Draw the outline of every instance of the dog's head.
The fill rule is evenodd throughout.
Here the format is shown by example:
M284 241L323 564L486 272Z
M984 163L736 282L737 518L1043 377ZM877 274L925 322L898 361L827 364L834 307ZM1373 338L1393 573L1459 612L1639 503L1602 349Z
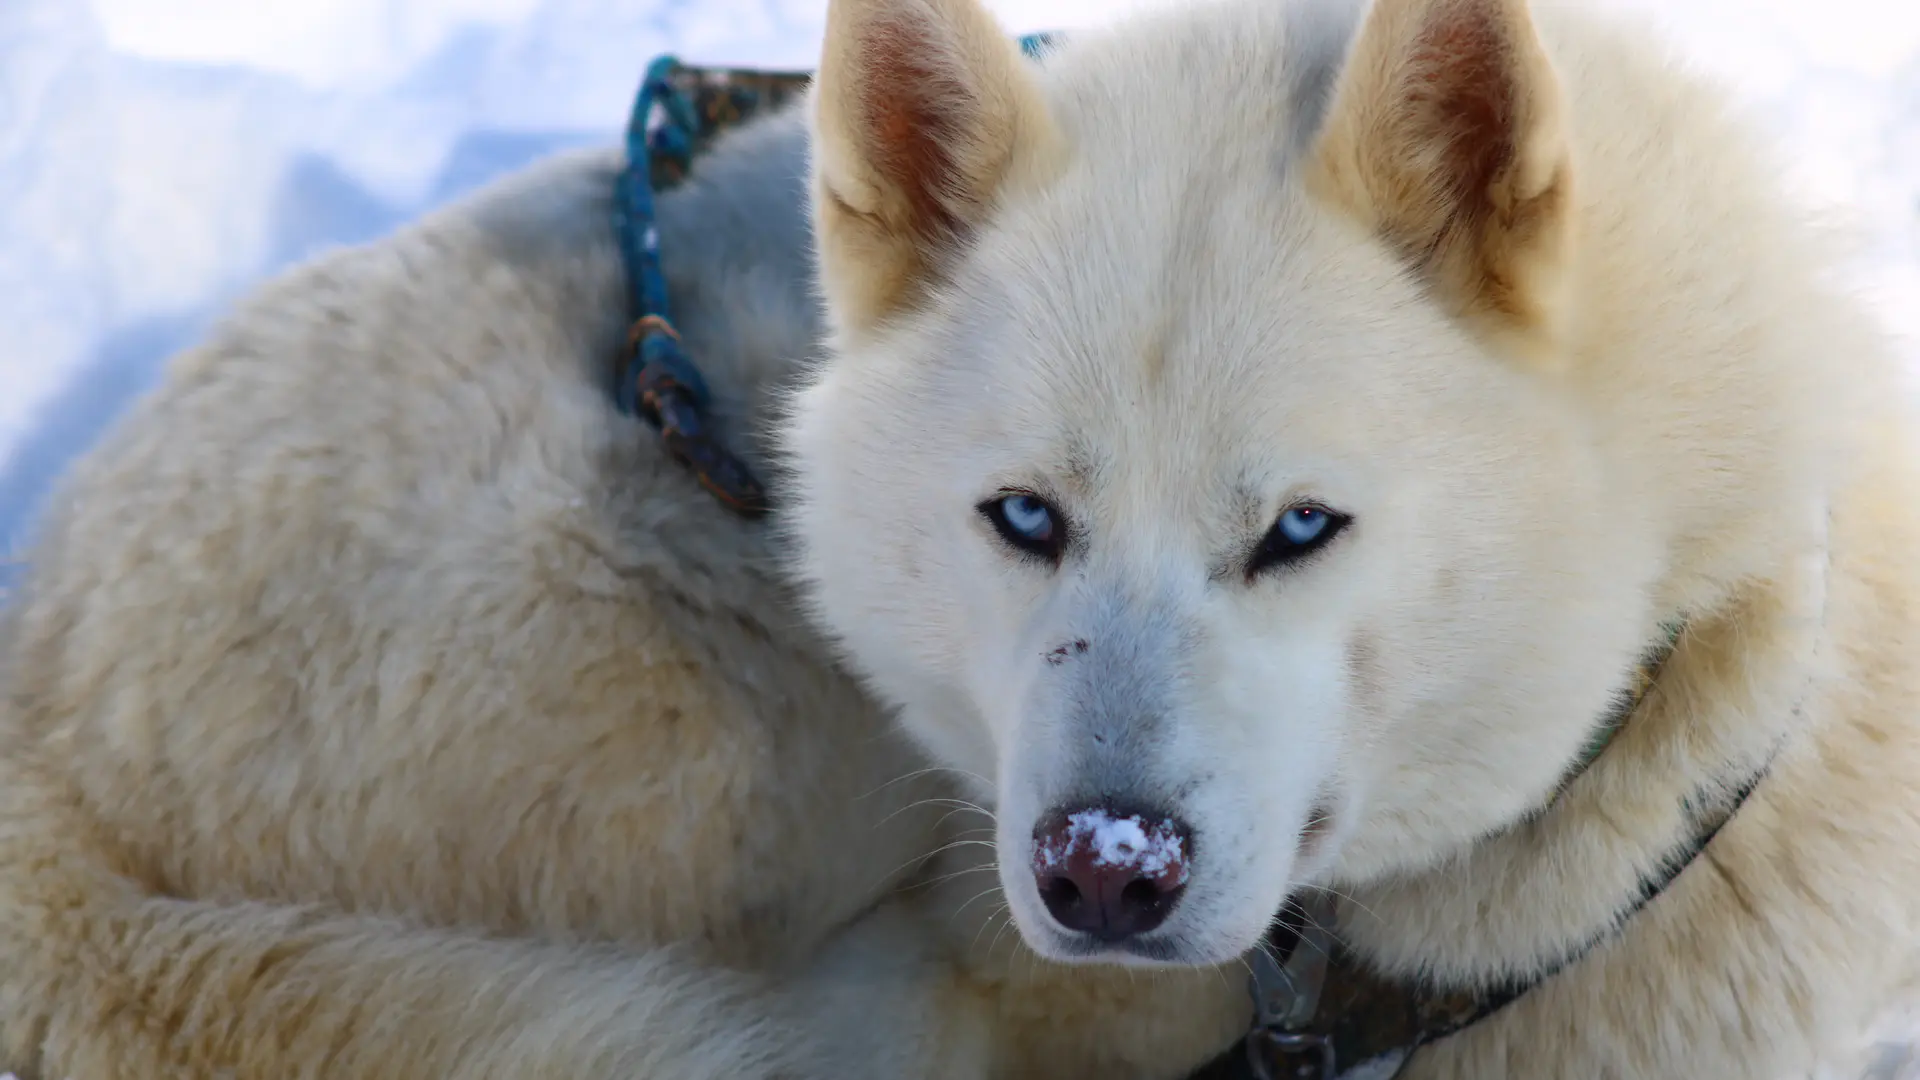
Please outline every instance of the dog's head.
M833 0L815 96L814 215L833 354L793 405L794 527L818 612L874 687L941 761L975 775L996 810L1002 884L1024 938L1051 957L1214 963L1250 947L1289 892L1315 880L1357 879L1431 859L1538 804L1573 758L1654 620L1648 595L1662 558L1650 508L1622 489L1561 359L1573 176L1556 78L1520 0L1379 0L1364 17L1345 4L1245 3L1167 16L1072 40L1043 64L1031 63L974 0Z

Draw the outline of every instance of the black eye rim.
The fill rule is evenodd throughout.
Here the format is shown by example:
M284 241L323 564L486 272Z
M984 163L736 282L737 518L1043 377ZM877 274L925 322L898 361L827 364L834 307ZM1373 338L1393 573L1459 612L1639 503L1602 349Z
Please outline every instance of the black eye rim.
M1052 564L1058 563L1064 550L1068 532L1067 518L1056 503L1044 495L1027 489L1003 489L978 504L976 508L989 522L1002 542L1008 545L1018 555ZM1011 498L1025 498L1037 501L1051 516L1054 528L1045 540L1037 540L1018 531L1005 516L1004 503Z
M1294 566L1322 551L1351 524L1353 518L1318 502L1301 502L1288 505L1279 512L1248 558L1245 576L1250 582L1263 575ZM1309 510L1327 516L1327 526L1312 540L1300 545L1287 539L1280 530L1287 514L1300 510Z

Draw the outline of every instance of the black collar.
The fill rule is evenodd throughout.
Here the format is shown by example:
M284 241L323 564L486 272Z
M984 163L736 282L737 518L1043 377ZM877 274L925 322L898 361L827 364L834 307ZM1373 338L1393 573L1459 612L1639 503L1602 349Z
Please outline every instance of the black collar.
M1689 800L1695 820L1686 840L1638 884L1635 897L1610 925L1539 973L1478 992L1404 985L1381 979L1339 945L1335 935L1337 909L1330 896L1321 893L1306 901L1288 901L1262 944L1248 958L1255 1017L1252 1029L1241 1043L1197 1074L1192 1080L1333 1080L1341 1070L1378 1062L1379 1077L1399 1076L1421 1047L1446 1039L1491 1016L1612 939L1632 917L1663 892L1699 856L1763 780L1771 765L1771 756L1743 777L1730 800L1704 797ZM1596 728L1596 734L1560 789L1594 762L1651 687L1685 627L1675 622L1637 668L1622 701Z

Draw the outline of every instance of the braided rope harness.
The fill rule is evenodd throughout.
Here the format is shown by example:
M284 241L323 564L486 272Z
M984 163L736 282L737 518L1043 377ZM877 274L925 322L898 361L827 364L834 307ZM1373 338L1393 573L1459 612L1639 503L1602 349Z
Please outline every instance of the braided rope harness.
M695 155L717 134L803 90L808 75L690 68L665 55L649 64L635 100L626 133L627 165L616 182L614 224L624 264L633 321L617 369L616 402L624 412L644 419L659 431L663 446L725 507L746 518L757 518L769 509L766 490L750 469L713 436L706 421L711 396L699 370L685 351L671 321L667 282L660 264L660 241L654 213L654 195L680 182L691 169Z
M654 196L685 179L698 152L722 132L779 107L806 89L811 73L689 67L668 54L649 63L634 102L625 137L627 164L616 183L614 225L624 264L633 321L617 366L616 401L623 412L641 417L659 431L664 447L723 505L748 519L762 516L769 508L768 493L750 469L713 436L705 419L711 396L699 370L686 352L671 319L667 284L660 262L660 237L655 221ZM1040 56L1054 36L1036 33L1020 40L1028 56Z
M1748 775L1718 811L1695 815L1694 834L1647 879L1612 925L1543 973L1485 992L1456 991L1384 981L1343 950L1335 936L1337 913L1330 901L1288 902L1249 961L1255 1022L1243 1041L1195 1074L1193 1080L1332 1080L1344 1069L1368 1064L1371 1076L1401 1075L1416 1051L1486 1019L1598 947L1671 884L1734 815L1769 769L1769 761ZM770 508L769 494L749 468L715 438L706 422L709 390L672 324L654 214L654 196L685 179L701 151L720 133L781 106L805 90L812 74L687 66L666 55L647 66L626 133L627 166L618 179L613 222L624 261L633 321L616 369L615 399L622 411L643 419L659 432L663 446L724 506L745 518L758 518ZM1560 789L1594 762L1645 697L1685 628L1675 622L1634 671L1618 706L1601 720ZM1040 60L1057 38L1055 34L1033 34L1019 41L1027 56Z

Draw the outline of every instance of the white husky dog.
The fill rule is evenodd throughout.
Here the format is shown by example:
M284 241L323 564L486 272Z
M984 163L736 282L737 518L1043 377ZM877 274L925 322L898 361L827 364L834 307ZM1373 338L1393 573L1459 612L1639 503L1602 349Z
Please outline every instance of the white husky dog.
M1076 36L1034 65L972 0L834 0L812 109L725 137L656 209L678 329L714 391L713 423L784 500L797 556L716 505L608 391L630 314L611 219L618 154L551 161L373 244L320 257L246 299L66 480L0 628L0 1062L27 1080L1062 1080L1179 1080L1249 1031L1244 959L1270 988L1298 916L1268 927L1290 896L1315 917L1278 972L1304 977L1339 937L1306 1036L1333 1036L1341 1063L1423 1080L1790 1077L1839 1052L1910 977L1920 891L1919 475L1896 375L1867 319L1826 282L1834 257L1774 192L1774 168L1701 88L1631 32L1520 0L1226 1ZM790 602L792 555L823 623L924 748L909 747ZM787 401L783 454L750 432ZM1407 995L1362 1009L1356 972Z
M789 441L802 569L823 624L932 754L971 775L996 811L999 879L1023 940L1055 961L1159 965L1222 964L1253 948L1288 895L1318 887L1350 894L1339 930L1361 962L1388 975L1469 990L1540 982L1503 1010L1416 1058L1418 1077L1762 1076L1802 1068L1910 976L1920 902L1920 608L1914 431L1883 341L1828 280L1834 257L1779 195L1778 171L1716 97L1635 34L1554 4L1499 0L1210 3L1082 36L1032 68L974 0L834 0L816 93L812 198L833 355L797 398Z

